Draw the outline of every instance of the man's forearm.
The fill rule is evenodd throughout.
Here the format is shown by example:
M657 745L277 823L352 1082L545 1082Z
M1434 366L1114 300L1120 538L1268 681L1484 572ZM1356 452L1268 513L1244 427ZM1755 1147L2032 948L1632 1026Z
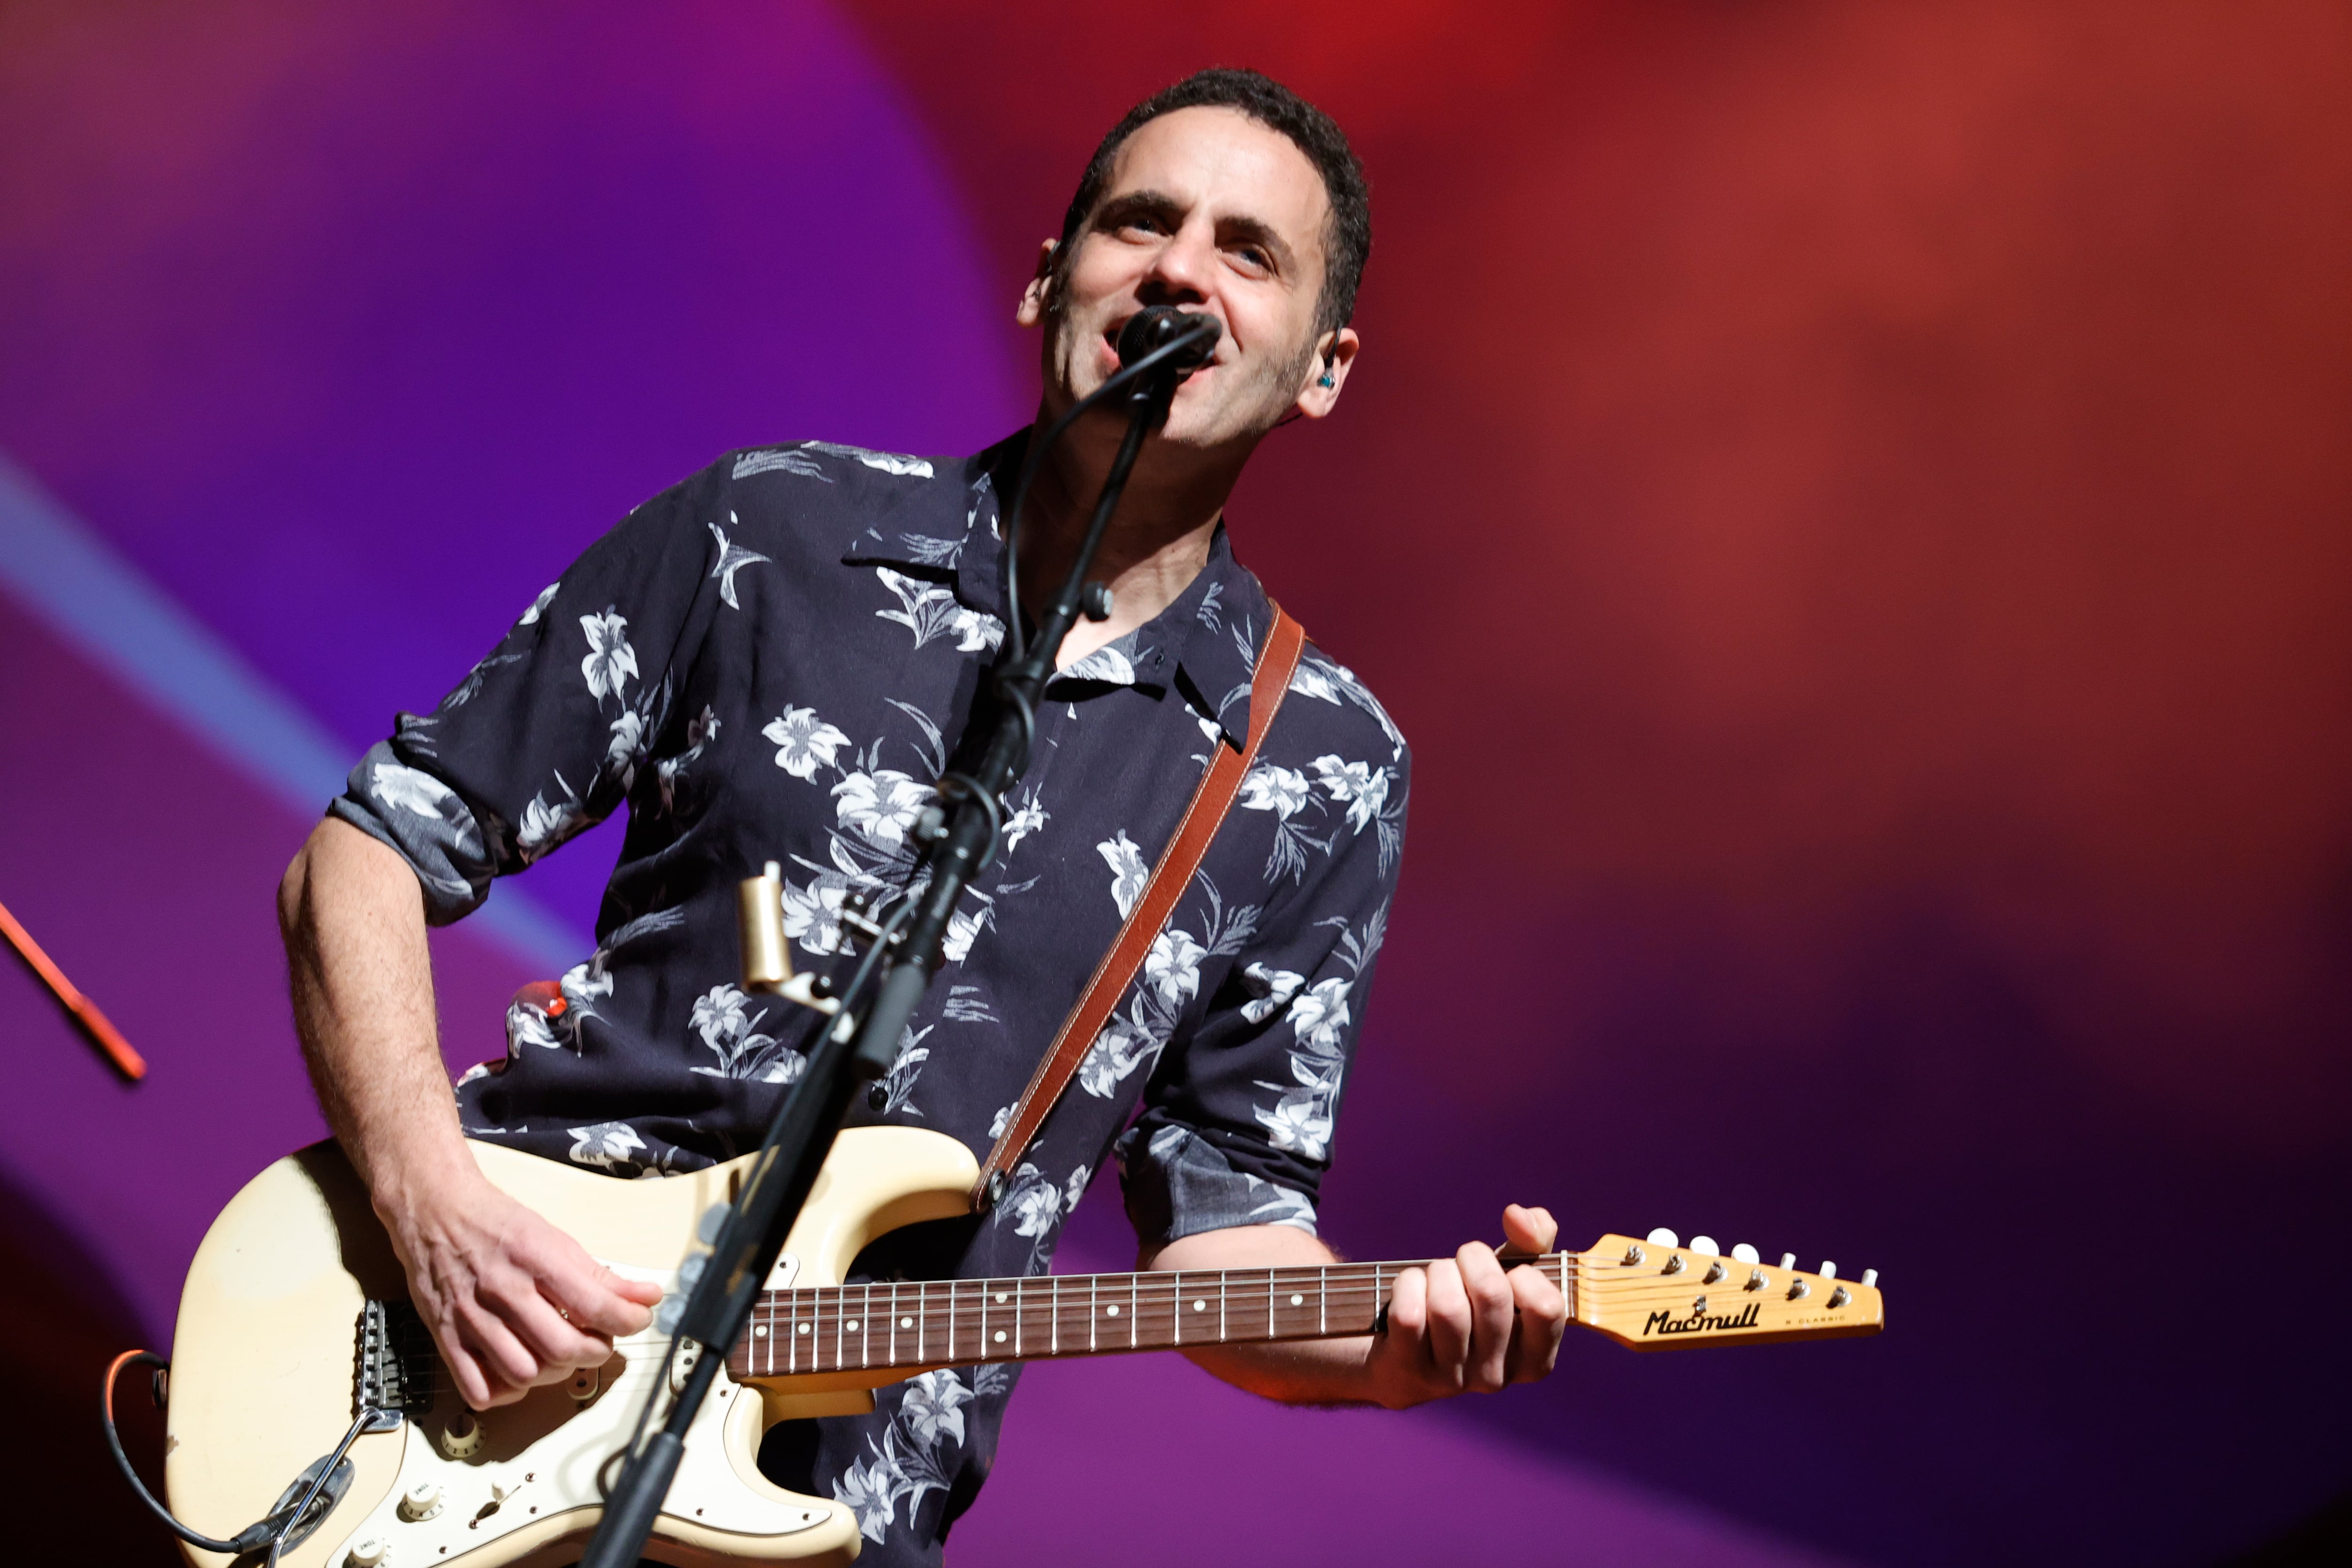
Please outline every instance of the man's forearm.
M1473 1241L1448 1258L1401 1269L1393 1279L1383 1332L1333 1340L1218 1346L1185 1352L1202 1369L1249 1392L1288 1404L1372 1404L1394 1408L1541 1377L1551 1370L1566 1320L1565 1301L1558 1287L1538 1268L1506 1264L1493 1247ZM1181 1238L1145 1256L1140 1266L1149 1269L1209 1270L1253 1268L1314 1268L1340 1260L1317 1238L1290 1226L1252 1226L1213 1230ZM1538 1256L1554 1246L1558 1230L1548 1212L1511 1205L1503 1214L1506 1246L1517 1257Z
M331 816L320 824L292 863L280 887L279 906L296 1024L314 1086L334 1132L380 1204L387 1195L469 1167L439 1048L422 894L413 871L398 855L365 834Z
M331 817L314 832L280 884L280 910L297 1027L323 1110L366 1184L410 1281L411 1294L466 1402L482 1409L610 1359L614 1337L643 1330L659 1287L619 1279L565 1235L485 1179L465 1143L438 1045L422 891L405 860L368 836Z
M1262 1397L1294 1405L1374 1404L1381 1402L1367 1366L1373 1342L1370 1335L1339 1339L1184 1349L1187 1358L1220 1379ZM1140 1267L1152 1269L1320 1267L1341 1259L1318 1237L1291 1226L1260 1226L1234 1228L1179 1238L1141 1261Z

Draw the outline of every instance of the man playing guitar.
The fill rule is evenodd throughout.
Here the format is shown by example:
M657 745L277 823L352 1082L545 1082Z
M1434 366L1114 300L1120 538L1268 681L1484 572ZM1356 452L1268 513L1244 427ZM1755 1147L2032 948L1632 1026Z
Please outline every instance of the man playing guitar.
M992 701L984 677L1019 603L1036 606L1066 574L1120 432L1108 413L1076 427L1038 471L1013 557L1001 532L1026 433L970 458L929 460L810 442L737 452L638 508L578 560L431 715L403 715L289 868L279 895L297 1021L321 1101L396 1247L417 1305L464 1399L485 1410L603 1363L659 1300L483 1178L467 1137L635 1178L690 1170L750 1151L801 1065L810 1016L735 985L735 884L775 859L794 956L821 970L845 948L845 921L903 896L920 862L910 830ZM929 1127L983 1152L1139 894L1213 747L1240 745L1274 605L1226 543L1223 505L1256 443L1286 418L1332 413L1360 347L1349 322L1370 236L1362 172L1331 121L1263 76L1216 69L1140 104L1102 142L1018 307L1043 337L1041 423L1066 409L1116 370L1118 329L1150 305L1212 313L1225 329L1213 361L1181 384L1164 431L1146 443L1097 563L1110 613L1073 629L1038 714L1033 768L1007 806L999 857L965 898L942 970L858 1121ZM1040 1272L1087 1179L1116 1157L1146 1268L1196 1270L1334 1262L1315 1231L1315 1198L1398 870L1410 762L1396 729L1355 676L1309 645L1228 821L1000 1199L982 1215L913 1226L868 1249L867 1278L982 1278ZM1475 1243L1396 1280L1381 1335L1186 1351L1214 1375L1277 1401L1402 1405L1545 1376L1562 1337L1566 1305L1555 1282ZM884 1393L876 1412L778 1427L761 1461L789 1486L849 1504L878 1561L931 1563L991 1463L1013 1369L983 1366L932 1373ZM440 1062L425 932L625 802L629 829L586 962L509 1010L509 1057L450 1088ZM1540 1254L1556 1239L1549 1214L1514 1205L1502 1220L1509 1250Z

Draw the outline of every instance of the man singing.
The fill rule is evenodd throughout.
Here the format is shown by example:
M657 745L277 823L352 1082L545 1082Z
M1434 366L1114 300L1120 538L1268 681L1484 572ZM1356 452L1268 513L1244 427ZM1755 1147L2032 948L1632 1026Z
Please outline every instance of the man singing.
M619 1277L482 1177L462 1140L481 1139L628 1178L665 1175L750 1152L801 1067L811 1014L737 987L736 884L771 858L783 865L785 932L807 965L840 952L845 899L897 899L919 863L910 829L972 737L1009 607L1003 519L1028 433L966 459L919 459L812 441L736 452L636 509L576 561L429 716L401 715L289 868L280 893L297 1021L324 1110L369 1189L460 1394L484 1410L610 1358L612 1337L643 1331L658 1292ZM1222 510L1250 453L1284 418L1332 413L1360 346L1349 322L1370 236L1363 173L1331 120L1262 75L1223 68L1196 74L1135 108L1101 142L1017 310L1042 334L1040 426L1104 383L1123 323L1155 304L1213 314L1225 329L1213 360L1181 384L1164 430L1146 443L1096 566L1112 613L1072 629L1038 711L1030 770L1006 804L1000 850L955 913L943 967L901 1040L896 1065L851 1122L928 1127L983 1153L1136 900L1214 747L1242 748L1270 599L1232 553ZM916 1226L867 1250L860 1278L963 1279L1042 1272L1088 1179L1116 1158L1145 1269L1324 1265L1315 1203L1399 868L1410 765L1402 735L1360 681L1310 644L1232 814L999 1203L971 1218ZM1381 1335L1187 1351L1213 1374L1277 1401L1401 1405L1545 1375L1565 1324L1559 1290L1478 1242L1398 1279ZM1015 1367L936 1371L881 1392L874 1413L777 1427L761 1461L782 1482L852 1507L875 1561L929 1564L989 1470ZM449 1086L439 1059L425 934L625 802L628 830L598 919L598 949L544 999L511 1008L508 1059ZM1018 539L1018 604L1042 606L1066 574L1124 424L1114 411L1078 423L1038 471ZM1549 1249L1551 1217L1514 1205L1503 1219L1513 1249Z

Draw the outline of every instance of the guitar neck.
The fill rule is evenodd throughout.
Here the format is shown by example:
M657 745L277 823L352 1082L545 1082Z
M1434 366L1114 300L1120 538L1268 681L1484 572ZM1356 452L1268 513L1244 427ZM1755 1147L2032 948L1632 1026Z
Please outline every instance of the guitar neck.
M973 1280L900 1281L765 1292L727 1364L738 1380L872 1369L916 1368L1083 1356L1223 1344L1336 1338L1371 1332L1399 1273L1424 1264L1393 1262L1314 1267L1060 1276ZM1509 1262L1539 1267L1559 1282L1573 1313L1584 1254L1553 1253Z

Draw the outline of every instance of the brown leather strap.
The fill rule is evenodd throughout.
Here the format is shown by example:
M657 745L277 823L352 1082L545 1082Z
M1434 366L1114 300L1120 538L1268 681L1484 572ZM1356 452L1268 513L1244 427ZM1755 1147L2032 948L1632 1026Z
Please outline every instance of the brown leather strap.
M1246 777L1287 690L1306 640L1301 626L1277 605L1253 677L1248 735L1239 756L1221 742L1213 743L1211 763L1127 921L1058 1032L983 1165L971 1197L975 1212L990 1208L1129 985L1207 851Z

